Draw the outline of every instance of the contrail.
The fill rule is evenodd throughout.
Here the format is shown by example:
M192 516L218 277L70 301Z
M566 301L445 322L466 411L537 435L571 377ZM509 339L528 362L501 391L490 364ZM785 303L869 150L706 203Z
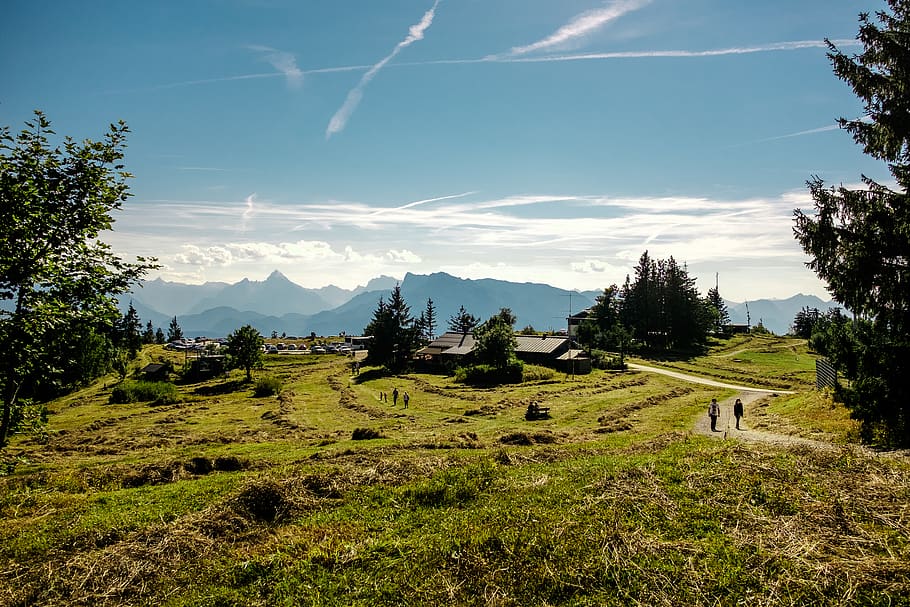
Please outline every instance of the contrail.
M555 47L561 46L574 39L587 35L624 15L648 4L651 0L619 0L610 6L585 12L575 17L568 23L549 36L529 45L512 48L509 54L513 56L521 55L536 51L549 49Z
M349 93L344 103L331 119L326 131L326 139L343 130L348 120L359 104L363 96L363 90L381 69L399 53L405 48L415 42L423 39L424 33L431 25L435 16L435 12L441 0L435 0L433 6L427 11L419 22L409 28L409 34L405 39L398 43L391 53L373 66L362 76L360 81Z
M394 211L402 210L418 206L429 203L466 197L478 193L475 191L470 191L459 194L449 195L426 199L415 201L396 207L379 209L370 214L372 216L378 215Z

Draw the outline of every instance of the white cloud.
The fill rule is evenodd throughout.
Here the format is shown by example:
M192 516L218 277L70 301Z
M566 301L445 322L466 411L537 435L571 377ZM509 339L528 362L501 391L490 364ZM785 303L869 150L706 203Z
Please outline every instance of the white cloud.
M706 275L764 264L803 276L806 284L779 283L768 270L742 283L743 294L725 293L727 297L788 296L797 290L820 293L817 280L802 266L806 259L792 235L792 209L812 207L807 192L796 190L767 198L731 199L700 197L615 197L602 195L526 194L492 198L473 193L437 196L380 207L355 201L324 201L281 204L265 203L248 196L255 212L245 233L237 231L238 202L158 201L132 207L121 215L114 244L138 255L158 255L168 267L167 277L199 275L209 280L236 280L243 276L265 275L277 268L292 278L297 273L308 287L332 284L349 288L381 274L399 275L403 270L419 273L446 271L467 278L493 277L507 280L545 282L566 288L600 289L624 280L646 248L654 257L673 257ZM175 251L174 256L162 256L161 251Z
M379 71L397 55L402 50L415 42L423 39L425 32L432 23L440 0L435 0L434 4L424 15L418 23L410 26L408 35L393 48L392 52L374 65L363 75L358 83L348 94L343 104L331 118L326 131L326 139L337 133L341 132L345 127L350 117L356 109L363 97L363 91Z
M295 56L288 52L278 50L267 46L255 45L249 45L248 48L261 54L263 59L269 63L285 77L289 87L296 88L302 84L304 76L303 71L297 66Z

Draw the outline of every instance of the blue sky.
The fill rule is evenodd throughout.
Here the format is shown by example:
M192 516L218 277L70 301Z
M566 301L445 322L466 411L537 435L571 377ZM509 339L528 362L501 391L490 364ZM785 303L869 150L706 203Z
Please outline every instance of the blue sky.
M623 281L643 251L687 264L703 293L719 278L721 295L733 301L811 293L827 298L823 285L803 266L807 259L792 236L792 210L811 207L804 182L815 174L832 184L858 184L861 174L888 181L884 166L865 157L834 119L861 117L863 109L846 84L834 77L821 40L827 36L847 53L856 53L857 13L883 9L885 3L861 0L612 0L226 0L198 0L147 2L6 0L0 27L0 122L18 131L36 107L47 113L58 133L99 139L108 124L122 118L132 128L127 158L132 194L107 239L122 256L155 255L164 267L152 276L186 282L260 280L276 268L301 285L352 288L376 276L444 271L460 277L542 282L565 288L598 289Z

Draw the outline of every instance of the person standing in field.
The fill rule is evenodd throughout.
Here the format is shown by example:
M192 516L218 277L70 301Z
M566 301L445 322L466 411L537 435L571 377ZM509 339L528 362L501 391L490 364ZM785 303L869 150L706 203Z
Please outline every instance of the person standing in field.
M736 429L740 431L740 420L744 415L744 406L741 399L737 398L734 404L733 411L734 416L736 421Z
M397 406L397 402L399 394L398 388L396 386L393 390L392 394L393 398L393 406Z
M720 414L720 407L716 400L716 398L712 398L708 410L708 414L711 420L711 431L716 433L717 429L716 426L717 420Z
M409 404L410 397L408 392L406 390L403 395L403 398L404 408L408 408Z

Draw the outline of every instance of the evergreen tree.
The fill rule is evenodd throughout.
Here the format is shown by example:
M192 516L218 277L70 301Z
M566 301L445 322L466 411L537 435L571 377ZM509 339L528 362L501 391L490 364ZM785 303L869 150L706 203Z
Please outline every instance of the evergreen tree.
M141 325L140 319L137 312L131 302L128 310L123 316L118 327L118 345L125 350L130 360L137 356L142 344Z
M155 332L155 344L165 344L166 340L165 335L162 329L158 327Z
M838 395L862 423L861 434L867 440L889 445L910 445L910 263L910 96L907 84L910 80L910 4L905 0L887 0L891 12L879 11L874 18L861 13L858 37L864 52L848 57L827 40L834 73L848 83L865 106L865 118L856 120L839 119L840 127L848 131L868 156L885 162L898 187L892 189L863 175L864 188L828 187L816 176L807 183L815 206L813 215L796 209L794 234L811 259L807 265L827 284L832 296L855 314L857 319L842 333L854 342L850 350L858 356L836 350L828 356L850 383L839 388Z
M179 340L183 338L183 332L177 320L177 316L174 316L169 325L167 337L167 342L173 342Z
M791 326L791 333L796 336L806 339L811 338L816 326L821 318L820 311L816 308L805 307L797 313Z
M437 323L437 315L433 300L428 298L426 307L421 316L421 327L423 335L427 341L431 341L436 337Z
M142 343L147 345L148 344L155 344L155 333L153 325L151 320L149 320L146 325L146 327L142 335Z
M419 329L401 293L400 285L396 285L387 304L381 297L370 324L364 329L364 335L373 337L365 364L383 366L393 372L399 372L406 369L419 343Z
M722 333L730 322L729 313L725 302L719 293L719 289L715 286L709 290L706 299L706 304L712 311L712 329L717 333Z
M449 331L465 334L471 333L479 323L479 319L466 311L463 305L461 305L457 313L450 317L448 321L448 327Z

